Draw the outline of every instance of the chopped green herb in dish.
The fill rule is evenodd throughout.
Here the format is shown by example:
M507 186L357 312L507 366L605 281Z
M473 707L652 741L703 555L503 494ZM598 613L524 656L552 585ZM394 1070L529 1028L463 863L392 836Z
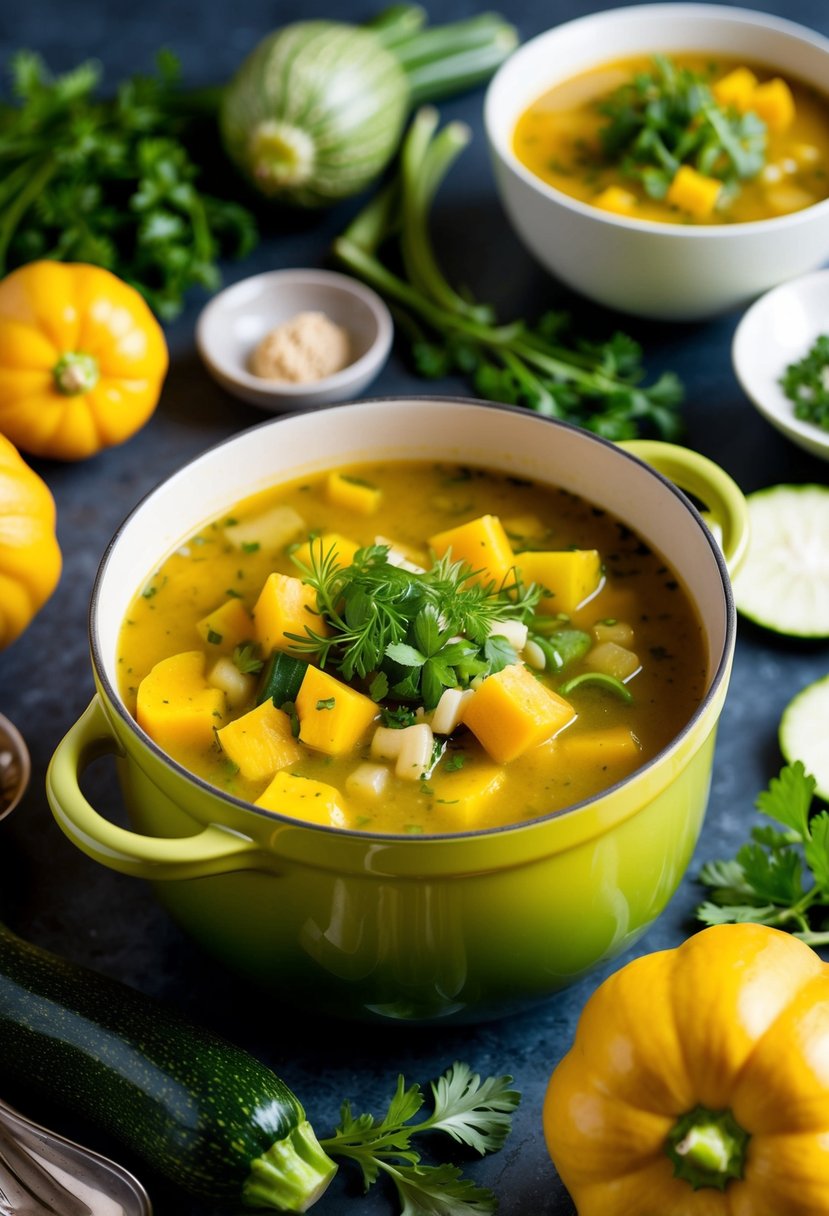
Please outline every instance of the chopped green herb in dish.
M829 334L821 334L814 342L804 357L788 365L780 380L780 384L787 398L793 403L795 418L813 423L824 430L829 430Z

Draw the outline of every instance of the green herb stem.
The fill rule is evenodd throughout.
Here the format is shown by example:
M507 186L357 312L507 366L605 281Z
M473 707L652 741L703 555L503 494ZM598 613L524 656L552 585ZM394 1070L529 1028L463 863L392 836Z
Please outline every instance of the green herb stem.
M27 178L26 182L11 202L7 204L0 220L0 276L5 275L7 268L7 258L9 246L23 217L55 175L59 166L53 155L49 154L39 164Z

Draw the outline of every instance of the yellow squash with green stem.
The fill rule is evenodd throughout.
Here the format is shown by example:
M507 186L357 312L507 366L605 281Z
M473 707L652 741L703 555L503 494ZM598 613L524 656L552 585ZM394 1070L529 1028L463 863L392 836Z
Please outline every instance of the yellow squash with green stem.
M581 1216L825 1216L829 1211L829 967L804 942L780 931L753 923L707 928L677 948L638 958L607 979L586 1003L572 1048L552 1074L544 1106L544 1128L551 1156Z
M10 644L27 626L52 593L59 579L61 568L61 554L55 534L55 506L51 493L40 477L26 464L10 441L0 434L0 650Z
M121 443L143 426L155 410L169 362L164 334L139 292L106 270L89 265L39 261L20 268L0 282L0 431L21 449L36 456L69 461L87 458L105 447Z

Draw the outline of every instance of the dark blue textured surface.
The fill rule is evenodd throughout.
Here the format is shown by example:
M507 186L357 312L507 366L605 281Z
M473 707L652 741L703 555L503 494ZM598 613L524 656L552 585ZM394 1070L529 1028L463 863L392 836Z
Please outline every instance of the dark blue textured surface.
M347 1095L362 1109L378 1109L391 1093L398 1071L424 1082L459 1057L481 1072L511 1072L525 1097L505 1150L488 1160L470 1162L469 1173L498 1192L503 1216L572 1216L573 1208L549 1162L541 1136L540 1109L548 1074L570 1043L578 1013L600 974L527 1014L478 1028L391 1030L311 1021L218 972L165 917L145 884L106 871L74 850L54 825L43 794L43 775L53 748L90 699L92 683L86 645L86 609L94 573L110 535L144 492L208 445L261 420L261 414L226 395L208 379L195 352L192 328L204 298L194 295L186 313L167 329L173 362L159 409L149 425L126 445L80 465L37 464L56 496L65 569L59 590L25 635L0 657L0 709L18 724L31 748L35 779L21 809L0 828L0 894L6 922L33 941L161 996L261 1056L298 1092L321 1135L333 1128L341 1099ZM509 231L496 198L483 140L480 93L442 105L443 118L462 117L473 127L474 140L440 196L435 215L437 240L453 278L468 281L478 296L496 301L503 317L535 313L551 305L573 307L583 331L600 336L620 326L643 342L650 372L672 367L687 384L688 443L718 461L747 492L777 482L826 482L828 466L799 452L762 421L745 400L730 368L730 343L737 315L705 324L665 327L618 317L573 299L534 265ZM21 45L40 50L55 71L91 56L102 60L108 84L134 71L149 69L155 49L166 44L182 57L187 83L204 86L224 80L266 31L301 16L366 17L372 6L309 0L299 6L272 0L234 0L233 4L149 0L130 6L96 0L37 0L5 7L0 20L0 62ZM705 858L731 855L748 832L754 797L780 765L775 733L781 710L797 690L829 671L829 647L824 643L793 643L740 624L733 681L721 725L708 818L692 869L664 915L638 947L639 952L677 945L694 928L692 913L701 893L692 876ZM332 214L274 220L258 252L245 263L226 266L226 282L270 267L324 265L328 245L354 208L348 204ZM561 0L517 0L500 6L526 38L549 26L600 7ZM314 1210L323 1216L352 1210L379 1216L394 1209L382 1187L363 1200L345 1173ZM192 1203L138 1168L154 1199L157 1216L219 1216L210 1203ZM24 1094L7 1092L28 1114L129 1159L68 1116ZM753 4L829 34L829 11L824 0ZM381 395L424 391L397 350L372 392ZM101 807L117 804L113 774L106 769L92 778ZM451 0L431 7L435 18L473 13L476 5ZM449 381L428 386L435 391L465 392L465 384Z

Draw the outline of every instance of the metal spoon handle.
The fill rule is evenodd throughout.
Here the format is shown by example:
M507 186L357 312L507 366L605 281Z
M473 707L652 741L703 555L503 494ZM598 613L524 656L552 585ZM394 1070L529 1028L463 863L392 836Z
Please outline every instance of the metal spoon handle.
M134 1176L113 1161L81 1146L29 1120L0 1100L0 1216L152 1216L150 1201L143 1187Z

